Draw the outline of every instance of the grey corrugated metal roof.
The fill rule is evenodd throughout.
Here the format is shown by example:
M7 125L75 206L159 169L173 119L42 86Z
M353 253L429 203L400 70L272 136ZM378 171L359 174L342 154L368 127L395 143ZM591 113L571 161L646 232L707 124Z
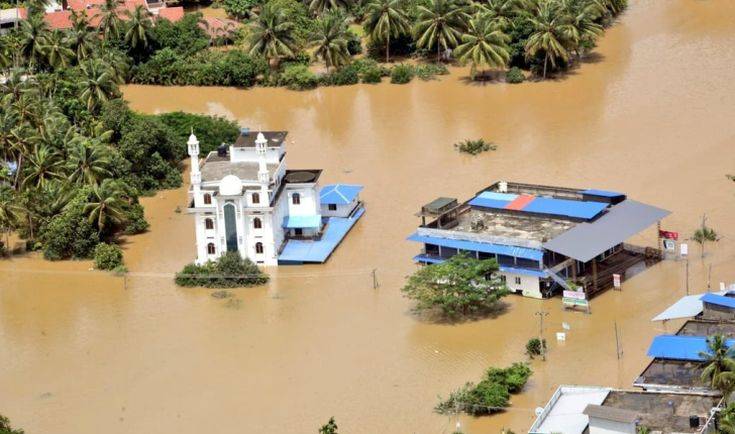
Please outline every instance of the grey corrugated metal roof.
M613 207L605 214L593 222L588 222L581 223L543 244L545 249L573 258L582 262L586 262L614 246L624 241L670 214L669 211L629 199Z

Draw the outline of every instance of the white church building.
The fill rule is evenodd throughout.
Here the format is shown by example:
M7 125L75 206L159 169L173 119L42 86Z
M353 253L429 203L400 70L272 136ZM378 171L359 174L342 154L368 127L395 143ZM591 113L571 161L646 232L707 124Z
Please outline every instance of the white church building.
M321 204L318 183L322 170L286 170L286 131L264 131L255 133L244 127L233 145L223 145L208 154L200 166L199 143L193 131L188 141L188 153L191 158L189 201L188 211L195 219L197 254L196 263L201 264L216 259L226 252L234 251L258 264L278 265L279 255L291 240L309 249L313 247L324 249L330 238L339 237L322 260L310 261L307 254L301 254L295 245L297 255L288 263L323 262L362 213L358 196L361 186L344 186L358 189L348 198L353 208L344 207L345 200L341 200L339 207L330 201L336 186L329 186L326 203ZM337 230L344 223L330 220L345 217L350 221L344 233L322 238L332 225Z

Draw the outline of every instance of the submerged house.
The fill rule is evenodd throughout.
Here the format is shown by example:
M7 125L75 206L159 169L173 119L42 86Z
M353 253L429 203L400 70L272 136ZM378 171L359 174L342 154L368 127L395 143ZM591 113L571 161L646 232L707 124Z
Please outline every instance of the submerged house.
M722 405L720 397L675 393L655 393L621 390L603 387L589 386L560 386L552 396L546 406L537 410L537 417L528 434L634 434L645 428L654 433L706 433L715 432L714 411Z
M424 206L417 215L421 218L421 226L407 239L423 244L422 252L413 258L419 264L439 263L462 251L478 259L495 258L499 263L501 276L511 290L526 296L539 298L548 297L562 289L572 289L567 281L572 281L582 289L588 297L613 285L613 273L623 276L629 268L644 261L655 262L663 257L659 248L643 248L626 244L626 240L668 216L668 211L627 198L626 194L601 190L568 188L505 182L498 182L480 191L470 200L460 204L455 198L439 198Z
M218 258L226 252L234 251L258 264L269 265L300 263L320 263L325 261L364 212L359 196L362 187L342 184L319 187L320 169L288 170L286 164L286 131L266 131L255 133L244 127L233 144L224 144L207 155L200 168L199 143L193 132L188 141L188 152L191 158L191 168L188 212L195 216L197 255L196 263L201 264Z

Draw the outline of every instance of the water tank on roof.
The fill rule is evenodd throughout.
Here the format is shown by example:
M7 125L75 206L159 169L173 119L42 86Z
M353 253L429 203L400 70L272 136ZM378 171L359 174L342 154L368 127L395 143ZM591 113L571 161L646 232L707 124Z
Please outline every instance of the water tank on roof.
M228 154L227 144L223 143L217 148L217 153L219 157L226 157Z
M501 193L507 193L508 189L508 183L504 181L500 181L498 184L498 191Z
M249 136L250 130L250 128L248 127L242 127L240 130L241 135L244 136Z

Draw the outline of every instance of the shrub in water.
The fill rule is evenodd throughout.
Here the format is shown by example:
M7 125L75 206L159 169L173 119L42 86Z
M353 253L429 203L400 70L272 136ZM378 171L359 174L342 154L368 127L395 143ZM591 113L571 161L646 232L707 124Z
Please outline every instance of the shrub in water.
M391 83L398 84L404 84L409 83L412 79L414 75L414 68L410 65L404 64L400 64L393 67L391 71Z
M459 152L466 153L473 155L476 155L482 152L493 150L497 149L496 145L491 144L483 139L474 140L467 139L455 144L454 146Z
M244 259L236 252L227 252L215 262L208 262L202 265L190 264L186 265L183 270L176 275L175 280L177 285L186 287L199 286L213 288L224 288L241 287L259 285L266 283L269 279L268 275L262 272L253 262L248 259Z
M372 83L370 84L379 83L382 81L382 72L379 67L374 67L365 70L362 74L362 82L365 83Z
M309 70L307 66L300 64L292 65L285 68L279 79L279 84L293 90L303 90L315 88L318 84L318 79L316 75Z
M542 355L542 350L546 349L546 341L538 338L532 338L527 342L526 347L526 353L532 360L536 356Z
M119 246L115 244L100 243L95 247L94 254L95 268L102 270L113 270L123 265L123 253Z
M429 80L434 79L436 75L445 75L449 72L447 68L442 64L438 64L432 63L430 64L422 64L415 67L415 75L423 80Z
M348 65L321 77L321 81L324 85L339 86L357 84L359 81L359 77L357 69L351 65Z
M148 229L149 225L145 218L143 206L138 203L132 205L126 213L126 220L124 233L128 235L143 233Z
M507 83L513 83L511 84L521 83L526 79L523 73L520 68L516 67L512 67L508 72L507 70L505 79Z

